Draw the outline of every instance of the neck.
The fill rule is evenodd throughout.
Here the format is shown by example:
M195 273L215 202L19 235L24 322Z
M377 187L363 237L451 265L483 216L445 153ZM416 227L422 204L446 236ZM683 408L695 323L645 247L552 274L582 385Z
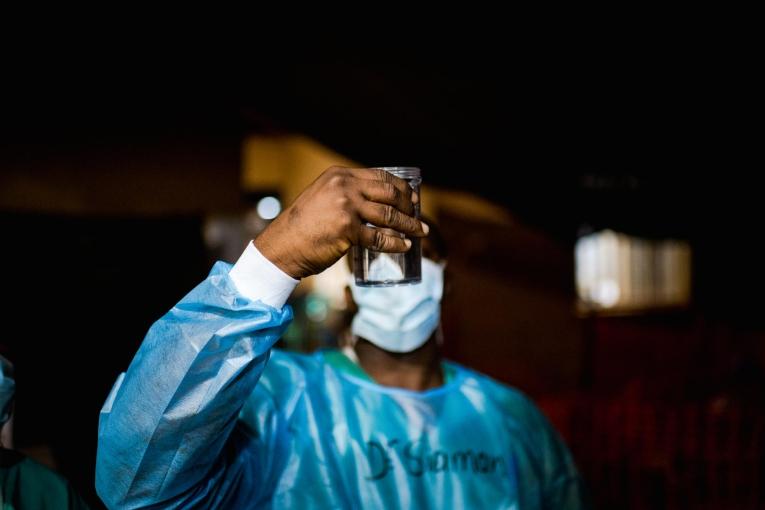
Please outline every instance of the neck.
M422 391L443 385L444 378L441 367L441 357L439 347L433 335L422 347L414 351L406 353L396 353L387 351L380 348L368 341L360 338L354 348L360 364L367 374L377 383L384 386L396 387L416 391Z

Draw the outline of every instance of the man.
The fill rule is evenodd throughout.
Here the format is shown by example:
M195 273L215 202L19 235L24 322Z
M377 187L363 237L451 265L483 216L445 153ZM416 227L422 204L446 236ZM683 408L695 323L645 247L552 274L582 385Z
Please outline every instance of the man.
M18 510L32 509L37 510L62 510L66 509L77 510L87 510L88 506L65 478L50 469L13 449L13 432L12 427L14 402L16 385L13 375L13 366L4 356L0 355L0 509L12 508Z
M455 364L440 362L435 336L442 288L442 265L424 258L422 284L384 289L353 289L359 309L352 328L361 338L347 356L333 351L304 356L271 350L292 316L284 303L300 278L323 271L356 244L387 252L405 252L412 242L366 225L370 223L414 237L424 237L430 228L412 216L419 197L401 180L383 170L329 168L248 247L233 268L219 262L206 279L151 328L127 372L118 379L103 408L100 420L96 486L100 495L111 508L132 508L152 505L173 508L580 508L579 479L566 448L531 402L516 391Z

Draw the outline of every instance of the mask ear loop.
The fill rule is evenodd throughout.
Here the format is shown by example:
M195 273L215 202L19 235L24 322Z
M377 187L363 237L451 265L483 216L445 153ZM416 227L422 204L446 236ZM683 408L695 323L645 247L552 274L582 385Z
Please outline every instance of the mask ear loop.
M344 344L340 351L358 366L360 363L358 357L355 351L355 347L358 341L358 337L350 332L350 328L344 333ZM352 290L355 283L355 276L351 271L347 276L347 286Z
M355 335L349 335L349 342L342 348L342 352L357 365L361 364L360 363L358 357L355 351L355 346L359 338Z
M444 344L444 337L442 324L440 320L439 321L437 327L435 336L437 344L441 348ZM443 260L437 264L441 267L442 272L445 272L447 265L447 260ZM438 305L438 307L442 306L441 305L440 299Z

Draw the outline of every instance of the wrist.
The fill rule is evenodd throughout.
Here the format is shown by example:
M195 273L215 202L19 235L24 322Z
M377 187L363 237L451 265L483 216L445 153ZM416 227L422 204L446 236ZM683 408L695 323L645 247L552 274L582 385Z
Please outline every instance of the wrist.
M241 295L253 301L260 301L277 309L281 309L299 281L291 277L263 255L253 243L249 243L242 254L229 272L229 277Z
M281 245L270 238L266 230L253 241L253 243L260 253L283 272L294 279L298 280L306 276L306 272L295 262L290 249Z

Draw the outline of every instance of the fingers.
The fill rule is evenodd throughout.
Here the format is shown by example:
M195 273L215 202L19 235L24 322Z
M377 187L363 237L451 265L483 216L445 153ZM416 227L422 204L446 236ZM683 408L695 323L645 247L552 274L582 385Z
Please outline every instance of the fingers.
M425 224L416 218L407 215L390 205L383 204L370 201L366 201L359 205L359 214L362 219L379 227L387 227L409 236L422 237L427 234L428 228Z
M410 216L415 215L415 207L412 201L412 194L410 186L406 185L407 191L403 192L392 183L370 179L359 181L360 192L365 199L373 202L390 205Z
M411 246L411 241L394 234L390 234L380 229L362 225L359 232L359 244L365 247L373 249L377 251L398 253L407 251Z
M412 189L405 180L395 176L389 172L381 169L371 168L362 168L360 169L348 169L353 176L361 180L379 182L393 186L400 192L407 201L415 204L419 202L419 197L417 193L413 193Z
M428 234L428 226L413 216L418 212L416 202L419 198L406 181L382 169L352 169L340 167L332 167L325 173L329 178L325 181L328 195L335 195L337 199L333 203L340 204L349 220L341 227L350 242L385 252L406 252L412 242L405 237L422 237ZM368 223L380 228L370 227L364 223Z

